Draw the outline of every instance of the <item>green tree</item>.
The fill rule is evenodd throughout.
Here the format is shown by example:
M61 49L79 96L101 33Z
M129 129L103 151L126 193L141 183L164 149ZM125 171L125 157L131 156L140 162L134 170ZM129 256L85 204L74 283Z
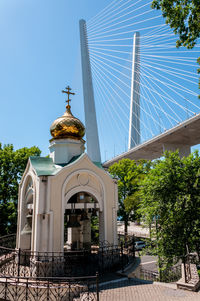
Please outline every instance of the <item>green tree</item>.
M91 238L92 244L98 244L99 242L99 218L96 216L91 216Z
M192 49L200 36L200 4L199 0L153 0L152 7L156 9L161 9L163 17L166 18L166 23L170 25L170 26L174 31L174 33L179 35L179 39L177 41L177 45L178 47L182 45Z
M200 56L197 60L197 61L200 66ZM197 71L198 74L200 74L200 68L198 68ZM199 80L199 90L200 88L200 78ZM199 97L200 99L200 94Z
M152 4L152 8L161 9L163 17L166 18L166 23L173 29L174 33L179 35L179 38L176 43L177 47L184 46L188 48L193 48L197 41L200 36L200 0L153 0ZM197 61L200 65L200 56ZM200 79L199 81L199 89L200 87ZM197 72L199 73L199 68ZM199 97L200 99L200 94Z
M109 173L114 177L118 179L118 198L119 206L118 215L124 223L125 229L125 237L127 236L128 222L131 220L136 220L138 217L136 210L138 208L138 204L139 200L137 194L139 188L139 184L142 176L145 172L146 161L143 161L138 164L133 160L127 159L121 159L118 163L114 163L109 169Z
M38 147L34 146L30 148L25 147L15 151L12 144L2 146L0 143L0 234L1 236L6 234L16 232L17 211L18 189L18 185L27 163L28 158L33 155L39 156L41 152Z
M143 182L142 193L141 207L140 211L143 215L148 225L150 223L155 224L155 237L157 241L157 250L160 261L159 264L160 268L162 264L171 265L180 259L184 260L187 250L199 252L200 222L200 184L199 180L200 172L200 158L197 151L186 158L180 158L178 152L172 153L166 151L164 160L159 160L151 170Z
M135 221L140 222L141 215L139 211L141 196L141 186L150 169L151 169L152 163L151 161L141 160L136 164L137 166L134 172L134 175L131 181L132 190L132 194L127 196L125 200L124 201L125 209L130 215L131 220Z

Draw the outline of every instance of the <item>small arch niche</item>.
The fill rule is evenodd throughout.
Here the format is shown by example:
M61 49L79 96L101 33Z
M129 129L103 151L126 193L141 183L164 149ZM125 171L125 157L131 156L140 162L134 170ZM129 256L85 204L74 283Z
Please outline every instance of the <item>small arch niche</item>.
M33 203L33 194L34 196L33 182L31 177L28 177L25 187L23 195L22 203L21 220L21 233L20 231L21 239L21 248L24 249L30 250L31 248L32 228L32 222L34 206Z

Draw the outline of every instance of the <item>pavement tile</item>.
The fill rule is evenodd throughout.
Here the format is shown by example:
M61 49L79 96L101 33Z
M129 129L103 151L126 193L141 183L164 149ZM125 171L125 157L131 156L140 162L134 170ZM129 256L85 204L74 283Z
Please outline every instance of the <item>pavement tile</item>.
M139 284L131 280L126 280L124 281L120 281L117 283L112 284L107 284L105 287L101 285L100 301L113 301L111 300L118 301L185 301L200 301L200 292L191 292L183 290L179 290L166 287L156 284Z

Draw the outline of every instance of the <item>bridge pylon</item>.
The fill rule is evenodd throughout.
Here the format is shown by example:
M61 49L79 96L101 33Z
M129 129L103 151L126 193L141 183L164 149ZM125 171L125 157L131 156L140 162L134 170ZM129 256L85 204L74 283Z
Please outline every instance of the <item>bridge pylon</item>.
M84 103L85 119L86 131L87 151L88 155L92 161L101 162L100 148L99 143L98 130L97 126L96 113L93 88L91 68L90 61L88 44L86 21L82 19L79 21L80 31L80 41L81 51L82 73L83 90L84 98Z
M134 147L139 144L140 144L141 140L140 135L140 33L136 31L133 37L133 42L132 63L132 69L131 90L130 109L129 130L129 134L128 149L130 149Z

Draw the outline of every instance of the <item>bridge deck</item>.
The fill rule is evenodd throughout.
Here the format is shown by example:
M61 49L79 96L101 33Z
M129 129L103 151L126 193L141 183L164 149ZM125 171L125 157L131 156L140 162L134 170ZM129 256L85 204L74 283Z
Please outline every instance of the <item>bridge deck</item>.
M128 151L121 154L110 160L106 161L102 166L106 168L124 158L129 158L133 160L137 160L142 159L152 160L161 157L163 153L164 145L170 144L171 145L191 146L196 145L200 143L200 114L198 114L183 122L159 135L133 148Z

